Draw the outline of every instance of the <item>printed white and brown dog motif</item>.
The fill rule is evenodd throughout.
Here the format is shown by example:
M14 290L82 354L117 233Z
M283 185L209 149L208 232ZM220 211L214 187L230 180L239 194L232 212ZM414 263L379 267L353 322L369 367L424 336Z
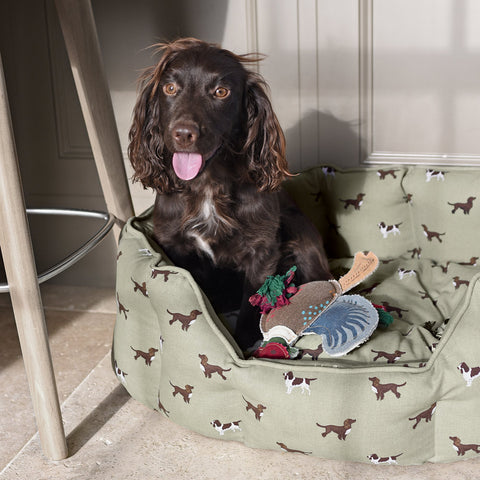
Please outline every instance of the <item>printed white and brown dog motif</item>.
M463 362L456 368L459 370L467 384L467 387L471 387L474 380L480 377L480 367L474 367L472 368L468 366L465 362Z
M114 370L117 377L124 386L126 386L126 378L125 378L128 374L120 369L118 366L116 359L114 362Z
M453 213L454 215L457 210L462 210L465 215L469 214L471 209L473 208L473 201L477 199L475 198L477 197L469 196L466 202L459 202L453 203L447 202L449 206L450 205L454 207L452 211L452 215Z
M415 421L415 424L413 425L413 429L416 429L417 425L423 420L427 423L432 420L433 415L435 412L437 404L435 402L426 410L411 418L408 419L411 421Z
M202 314L202 312L198 310L194 309L187 315L181 313L175 312L177 313L171 312L167 308L167 312L173 317L169 322L170 326L171 325L178 320L182 326L182 330L187 331L191 325L195 322L198 316Z
M285 382L287 389L287 394L291 394L294 388L300 388L303 395L306 390L310 395L310 386L311 382L317 380L316 378L302 378L294 376L293 372L290 371L283 374L284 376Z
M353 206L355 210L359 210L363 203L363 200L366 194L363 193L359 193L356 198L352 199L338 199L341 200L339 201L344 203L344 209L348 209L349 206Z
M120 301L118 291L116 296L117 302L117 304L119 315L124 314L125 320L127 320L128 319L127 314L129 311Z
M390 235L396 236L396 235L401 233L399 228L402 223L390 225L387 225L383 222L379 222L378 226L383 237L385 240Z
M218 420L212 420L211 424L219 434L223 436L227 431L235 432L236 431L241 431L241 429L239 425L241 421L241 420L223 424Z
M427 239L430 243L433 239L437 239L441 244L442 242L441 236L447 235L446 234L446 232L442 233L428 230L430 229L424 224L422 224L423 230L424 230L424 234L427 238Z
M194 386L187 384L183 389L179 386L175 385L170 381L170 385L172 386L174 390L173 390L172 394L174 397L178 394L182 397L185 403L190 403L190 399L192 398Z
M133 282L134 286L134 292L140 291L139 292L145 297L149 297L148 292L146 284L146 282L142 282L142 284L141 284L136 281L131 277L131 281Z
M150 366L155 358L155 355L157 351L158 353L158 349L154 348L153 347L149 348L148 352L145 352L141 350L136 349L131 346L129 347L135 352L134 359L136 360L141 357L145 360L145 365Z
M164 279L164 282L168 282L169 278L170 275L174 275L178 273L179 272L176 272L168 270L162 270L154 268L152 268L151 278L156 280L157 276L162 275Z
M335 177L336 173L336 169L334 167L328 166L323 166L322 169L323 174L326 176L330 176Z
M398 455L386 457L381 457L374 453L372 454L367 456L367 457L372 463L377 465L386 464L398 464L397 460L403 453L398 454Z
M309 455L313 452L307 452L299 450L292 449L287 447L284 443L280 442L276 442L280 447L282 450L288 453L297 453L305 455Z
M443 171L439 171L431 169L427 169L426 172L426 182L430 182L432 179L436 179L438 181L443 181L445 180L445 176L447 172Z
M454 277L453 278L453 284L456 290L460 288L463 284L464 285L468 287L470 283L468 280L464 280L459 277L460 276L456 276Z
M397 177L395 173L396 172L399 170L390 169L392 170L386 170L380 169L377 171L377 175L378 175L380 180L385 180L387 176L391 176L394 179L398 178Z
M228 380L227 379L223 372L227 372L231 371L231 368L227 369L223 369L222 367L216 365L212 365L208 363L208 357L203 354L199 354L200 362L200 367L204 374L206 378L212 378L212 375L216 373L224 380Z
M377 361L378 359L383 358L387 359L387 363L391 364L394 363L401 358L402 354L403 355L407 353L397 350L395 352L391 353L386 352L382 351L371 350L372 353L376 353L377 354L373 359L373 361Z
M261 404L259 404L256 406L247 400L242 395L242 397L246 403L246 411L252 410L255 416L256 420L260 421L263 416L265 411L267 407Z
M400 280L403 280L408 277L415 277L417 274L415 270L411 269L399 268L397 272Z
M400 385L392 383L386 384L381 384L379 379L376 377L369 377L369 379L372 383L371 389L376 395L377 400L384 400L386 393L391 392L395 395L397 399L401 397L401 393L397 389L406 385L406 382Z
M335 425L323 425L316 423L317 426L326 430L321 435L325 438L330 432L336 434L339 440L346 440L346 436L350 433L352 428L352 424L356 422L356 419L352 419L348 418L349 419L344 420L343 425L339 426Z
M476 453L480 453L480 445L476 444L462 444L460 438L456 436L450 436L449 438L453 443L453 447L457 453L458 456L464 456L468 451L472 451Z

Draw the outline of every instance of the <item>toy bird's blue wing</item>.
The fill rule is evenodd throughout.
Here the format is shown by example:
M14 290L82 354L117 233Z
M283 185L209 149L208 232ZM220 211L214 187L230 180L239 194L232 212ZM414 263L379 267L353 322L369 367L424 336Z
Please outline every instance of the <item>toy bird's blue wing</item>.
M356 295L343 295L336 299L335 303L322 313L308 328L303 331L303 334L315 334L322 335L323 339L323 347L326 353L332 356L339 356L347 353L368 339L376 328L378 324L378 313L373 305L363 297Z

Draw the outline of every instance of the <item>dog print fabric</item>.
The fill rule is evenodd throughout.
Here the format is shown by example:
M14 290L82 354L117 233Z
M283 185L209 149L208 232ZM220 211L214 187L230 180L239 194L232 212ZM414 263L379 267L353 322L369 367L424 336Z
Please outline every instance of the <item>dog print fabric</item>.
M344 357L328 357L318 335L305 336L296 345L302 352L297 360L245 359L226 327L187 271L170 264L151 240L151 212L130 220L123 231L119 246L117 284L117 313L111 361L116 376L133 397L172 421L215 439L240 441L250 446L319 457L384 465L404 465L478 458L480 451L480 353L478 346L480 307L479 260L480 206L475 197L475 185L480 185L480 172L474 169L388 167L342 171L329 167L313 169L289 181L287 187L299 203L329 238L331 268L341 276L352 262L349 256L357 250L370 249L381 258L377 271L354 291L391 313L393 324L378 328L367 342ZM399 232L384 235L378 224L398 228Z

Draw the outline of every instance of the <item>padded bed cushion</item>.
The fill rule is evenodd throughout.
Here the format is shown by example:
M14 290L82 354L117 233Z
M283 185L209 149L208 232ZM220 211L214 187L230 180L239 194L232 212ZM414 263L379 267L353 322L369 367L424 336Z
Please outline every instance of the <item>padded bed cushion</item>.
M151 210L127 223L119 244L117 283L118 314L114 334L112 356L115 372L132 397L176 422L204 435L225 440L240 441L251 447L300 452L326 458L359 462L413 464L454 461L474 457L480 452L480 292L478 260L480 253L480 199L476 199L480 177L480 170L471 168L383 167L342 170L320 166L287 181L285 187L323 234L334 274L338 278L350 267L355 251L372 250L381 260L378 270L354 291L390 311L394 319L390 327L378 328L367 342L345 356L332 358L322 352L321 337L313 335L302 338L296 345L305 352L300 360L245 359L226 327L188 272L171 264L151 238L152 223Z

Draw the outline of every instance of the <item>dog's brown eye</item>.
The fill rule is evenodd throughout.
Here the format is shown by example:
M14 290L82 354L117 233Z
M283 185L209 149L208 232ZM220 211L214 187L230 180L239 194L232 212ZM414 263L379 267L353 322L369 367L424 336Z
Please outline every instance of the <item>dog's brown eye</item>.
M177 85L174 83L169 83L163 86L163 90L166 95L175 95L177 92Z
M219 87L215 89L214 96L222 99L228 97L229 93L230 95L230 90L229 90L226 88L223 87Z

